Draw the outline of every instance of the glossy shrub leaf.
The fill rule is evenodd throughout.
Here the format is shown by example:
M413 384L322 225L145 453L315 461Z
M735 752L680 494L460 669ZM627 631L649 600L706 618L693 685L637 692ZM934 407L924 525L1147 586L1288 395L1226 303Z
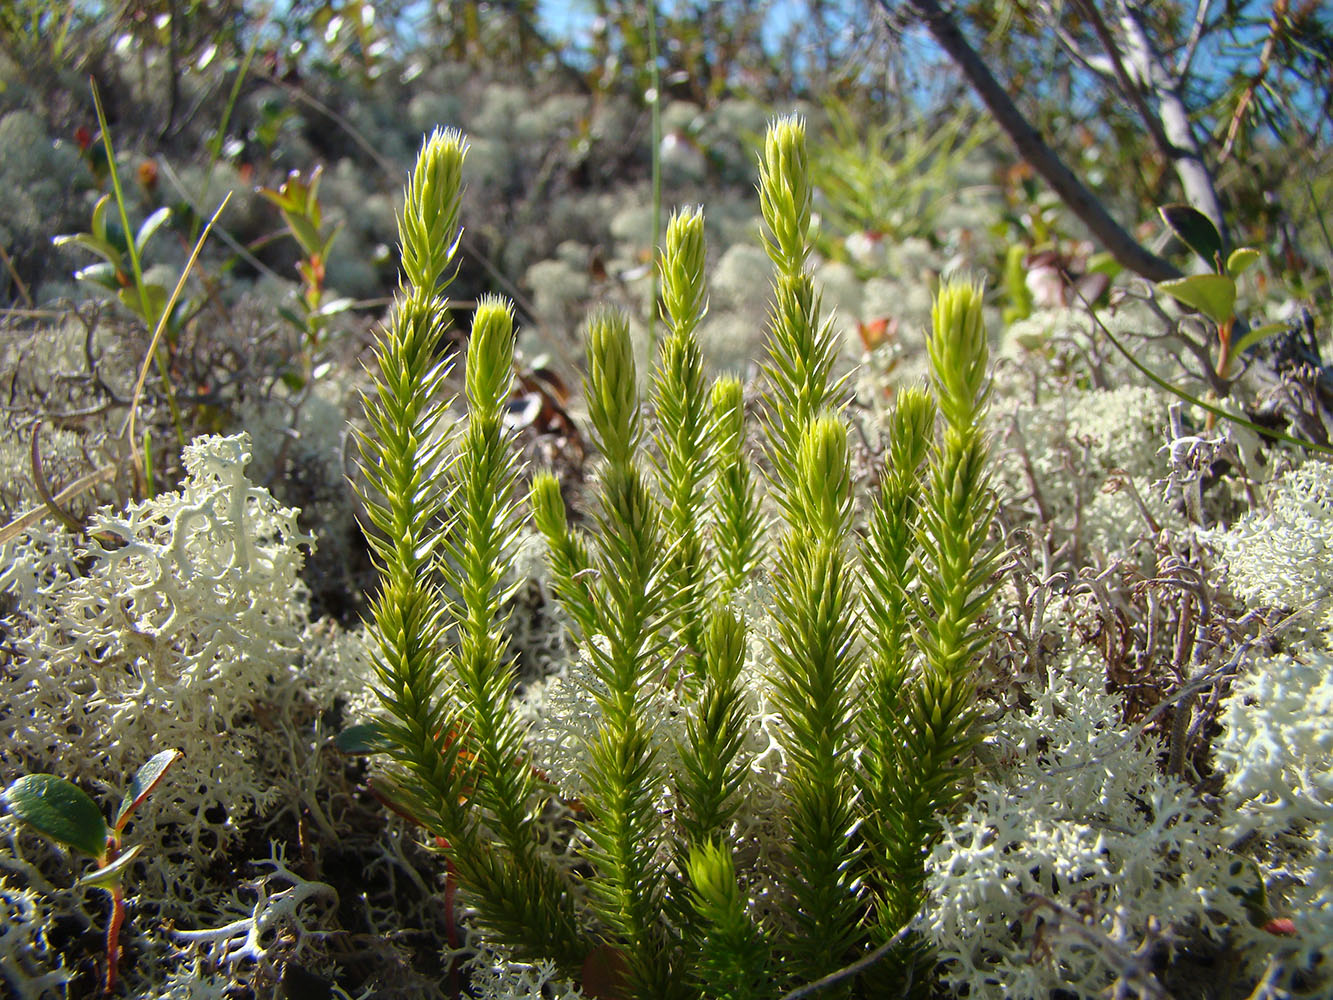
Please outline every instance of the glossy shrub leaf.
M1197 209L1185 204L1169 204L1160 208L1159 213L1172 231L1210 267L1218 268L1222 247L1221 237L1211 220Z
M84 876L79 880L81 884L93 885L110 891L120 885L124 872L141 851L143 845L137 844L124 852L114 861Z
M1157 287L1184 304L1198 310L1220 325L1232 317L1236 291L1235 282L1228 276L1203 274L1159 283Z
M80 246L104 258L106 262L118 263L121 254L109 243L90 233L55 236L52 241L54 246L61 247L69 245Z
M1228 258L1226 265L1227 274L1233 278L1237 278L1255 264L1260 258L1259 251L1253 248L1239 248L1232 252Z
M316 311L316 315L323 316L332 316L346 311L355 306L355 300L350 298L343 297L332 300L324 304Z
M320 252L322 245L321 235L318 229L309 218L291 213L284 213L284 219L294 236L308 255L314 255Z
M94 208L91 220L92 233L99 241L107 242L107 213L111 198L110 194L105 194L99 199Z
M115 830L122 831L132 813L160 783L166 772L184 754L179 749L170 749L156 754L139 769L132 780L115 814L113 825Z
M62 844L98 858L105 855L108 830L99 807L85 792L67 780L47 773L23 776L10 785L2 797L12 814L42 834Z

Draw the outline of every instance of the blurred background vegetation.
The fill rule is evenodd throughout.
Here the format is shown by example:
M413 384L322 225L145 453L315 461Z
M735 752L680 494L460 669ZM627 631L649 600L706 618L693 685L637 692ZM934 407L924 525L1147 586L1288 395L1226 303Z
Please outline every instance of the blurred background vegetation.
M0 222L0 384L11 400L0 445L26 473L0 489L0 510L13 517L42 491L100 476L86 503L139 496L176 481L178 447L195 434L271 422L282 445L259 459L290 500L320 518L322 484L343 482L307 425L341 427L360 356L397 285L394 212L420 136L439 125L460 127L471 140L456 308L491 290L514 298L533 375L524 412L572 431L562 407L579 365L576 331L591 300L609 299L629 308L643 344L651 342L653 242L665 208L699 202L708 208L712 310L701 337L714 365L750 372L768 295L753 194L754 143L772 114L797 109L810 120L820 282L854 349L874 350L923 325L934 278L960 267L993 276L990 300L1012 321L1043 307L1074 304L1069 282L1102 302L1119 269L1075 205L1052 190L939 41L927 0L750 0L581 3L261 0L12 0L0 5L0 184L10 195ZM1126 3L1121 0L967 0L942 10L1019 114L1131 241L1185 269L1189 255L1160 222L1156 207L1183 199L1178 148L1153 125L1169 98L1183 108L1232 245L1260 249L1247 303L1275 300L1309 309L1323 332L1332 313L1333 11L1312 0ZM1132 19L1172 78L1165 82L1117 64ZM207 220L230 195L151 353L151 331ZM144 436L125 440L126 413L134 413ZM106 137L94 109L94 88L104 104ZM357 533L347 516L327 532ZM69 356L64 369L32 364ZM79 449L58 436L76 427Z

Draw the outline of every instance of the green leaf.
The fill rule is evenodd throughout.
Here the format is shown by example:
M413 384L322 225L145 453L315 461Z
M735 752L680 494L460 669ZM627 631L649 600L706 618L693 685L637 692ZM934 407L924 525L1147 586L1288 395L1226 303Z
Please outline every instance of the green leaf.
M1234 344L1233 349L1234 353L1240 353L1287 328L1287 324L1280 322L1276 322L1263 325L1251 330Z
M363 755L389 751L393 745L386 737L381 726L377 722L351 726L339 733L334 740L334 745L340 752L351 755Z
M84 876L79 880L80 884L92 885L110 891L118 887L125 871L141 851L143 845L137 844L124 852L114 861Z
M1223 275L1205 275L1192 276L1158 283L1158 288L1184 304L1203 313L1220 326L1232 318L1236 292L1235 282L1231 277Z
M318 254L322 248L322 241L319 231L309 218L290 212L284 212L284 219L293 235L298 241L307 254L312 256Z
M8 787L3 796L5 803L15 816L41 833L62 844L98 858L105 856L108 829L98 806L85 792L67 780L47 773L23 776Z
M111 194L104 194L98 201L94 208L91 221L92 234L100 241L107 242L107 213L111 198Z
M132 813L158 785L169 768L184 755L179 749L169 749L156 754L139 769L132 780L115 814L113 826L116 831L122 831Z
M1123 266L1108 251L1090 255L1086 267L1086 272L1104 274L1113 279L1123 272Z
M90 233L54 236L52 240L54 246L61 247L69 245L76 245L95 253L114 265L118 265L120 256L118 250L108 242Z
M1253 248L1238 248L1230 254L1226 263L1226 271L1233 279L1237 278L1255 264L1260 258L1260 252Z
M1176 203L1159 207L1159 213L1171 230L1211 268L1219 268L1222 245L1221 237L1212 221L1200 211L1188 205Z
M324 304L316 311L316 315L325 317L335 315L346 311L355 306L355 300L347 297L341 297L332 300Z
M137 289L131 287L119 289L117 294L122 304L128 309L143 320L150 329L155 326L166 306L168 296L166 290L158 285L145 285L142 297Z
M75 280L95 284L113 293L118 293L123 289L118 276L122 273L111 263L104 260L76 271L74 275Z
M162 225L170 219L171 209L165 206L158 209L149 216L141 226L135 238L135 247L138 254L142 255L147 242Z

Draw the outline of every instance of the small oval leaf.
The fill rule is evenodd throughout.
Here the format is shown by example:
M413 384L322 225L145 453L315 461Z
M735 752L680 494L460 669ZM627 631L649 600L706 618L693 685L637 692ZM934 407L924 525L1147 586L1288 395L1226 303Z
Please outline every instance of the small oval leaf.
M354 307L356 303L352 298L340 297L332 300L324 304L316 311L316 315L321 316L332 316L346 311Z
M1201 274L1159 283L1159 288L1179 301L1203 313L1220 326L1231 318L1236 294L1235 282L1229 276Z
M1233 278L1237 278L1255 264L1260 258L1260 252L1254 248L1242 247L1232 252L1228 258L1226 265L1227 274Z
M106 824L98 806L85 792L67 780L47 773L23 776L10 785L3 795L4 801L13 814L39 832L62 844L98 858L105 855L108 832Z
M124 872L141 851L143 845L137 844L124 852L114 861L84 876L79 880L81 884L93 885L110 891L120 885Z
M75 281L88 282L118 294L122 287L116 267L107 261L102 261L78 270L74 274Z
M133 812L159 784L169 768L184 755L179 749L169 749L156 754L136 772L115 814L113 825L114 829L119 832L123 830Z
M1210 267L1215 269L1219 267L1222 247L1221 237L1212 221L1200 211L1186 204L1170 204L1160 207L1159 213L1170 229Z

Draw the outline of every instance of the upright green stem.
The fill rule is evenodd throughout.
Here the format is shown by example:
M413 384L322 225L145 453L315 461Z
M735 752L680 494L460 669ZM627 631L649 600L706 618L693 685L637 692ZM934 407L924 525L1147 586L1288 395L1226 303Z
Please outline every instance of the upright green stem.
M661 166L662 127L661 118L661 87L657 32L656 0L650 0L647 6L650 67L649 65L651 126L652 246L654 255L658 254L661 234L662 199ZM659 283L658 270L654 267L652 273L652 306L649 313L650 345L655 352L658 345L656 326Z
M495 630L504 550L512 533L509 496L514 472L496 414L507 384L512 331L507 311L490 301L483 303L478 352L468 374L469 393L480 415L467 431L458 475L448 446L449 413L444 381L449 366L436 353L449 316L436 287L450 279L460 234L458 215L464 142L457 132L436 131L422 147L399 222L405 283L377 346L373 393L365 401L370 431L359 438L369 489L362 493L382 587L371 608L377 693L388 715L381 726L401 770L409 807L447 847L464 889L479 908L481 923L511 938L526 928L528 952L554 958L567 970L577 969L583 954L570 903L536 861L529 832L530 780L517 758L522 734L506 713L509 678ZM489 810L506 850L496 850L470 799L475 794ZM451 574L462 607L453 604L438 581L448 553L462 569ZM456 657L449 656L449 627L457 619L463 637Z
M166 323L166 316L154 315L146 289L139 252L130 223L120 179L111 135L95 79L90 81L96 113L108 160L108 169L120 220L126 240L133 278L143 317L151 337L156 323ZM164 347L159 346L154 353L154 359L176 431L179 447L184 448L186 441L184 422L170 378L169 364Z
M773 568L775 637L769 644L776 669L774 679L789 766L785 787L790 835L791 915L799 931L788 943L792 977L813 980L841 966L856 938L861 906L856 889L855 864L859 848L851 833L857 823L850 766L854 684L857 675L855 585L842 543L851 525L850 467L845 425L829 411L837 388L831 377L837 345L830 324L820 322L820 302L805 266L810 247L811 192L803 121L784 117L770 127L761 164L760 196L766 227L765 244L776 270L775 303L770 319L769 360L765 367L769 385L768 448L776 499L786 521Z

